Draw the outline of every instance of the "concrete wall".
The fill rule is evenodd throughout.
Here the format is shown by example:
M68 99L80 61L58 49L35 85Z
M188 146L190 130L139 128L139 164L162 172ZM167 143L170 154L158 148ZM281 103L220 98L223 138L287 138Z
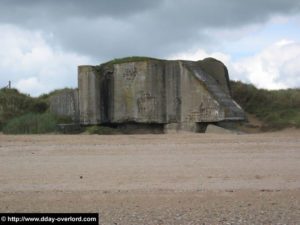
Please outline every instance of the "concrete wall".
M214 122L224 120L224 109L220 105L214 98L213 96L205 87L192 73L183 63L180 63L181 93L181 116L180 120L181 124L181 129L184 130L195 131L198 129L197 124L199 122Z
M213 58L206 58L202 60L199 60L198 62L200 66L205 72L213 77L223 90L225 93L230 95L231 97L231 89L229 79L228 71L225 65L221 62Z
M57 109L57 113L65 113L70 114L74 107L78 107L78 112L74 117L78 116L80 123L86 125L94 125L107 123L114 124L129 124L130 127L139 126L133 124L139 124L148 127L147 124L160 124L164 126L166 132L179 131L177 130L199 131L204 129L209 122L217 122L229 120L240 120L244 118L244 111L230 98L230 88L227 84L226 72L212 76L203 70L199 62L183 61L144 60L146 61L131 62L102 66L78 66L78 106L68 106L67 100L63 100L65 97L61 94L61 109ZM54 104L53 107L57 108L60 104ZM218 67L216 71L224 68ZM159 130L163 127L159 125Z
M170 124L174 124L169 127L179 127L173 123L177 123L181 121L181 106L182 102L181 93L182 93L181 88L181 76L180 63L177 61L168 61L165 65L165 74L164 72L165 80L165 93L166 105L165 103L166 111L166 123Z
M165 92L164 69L164 64L159 61L144 61L142 62L134 62L118 64L114 65L113 81L114 79L113 107L114 111L112 113L111 123L137 122L140 123L166 123L165 112Z
M97 71L94 66L78 66L78 78L79 100L79 119L81 124L88 125L92 125L101 124L100 98L100 75Z
M220 120L244 120L245 118L245 114L241 107L236 103L228 93L223 90L222 85L219 84L214 77L205 72L202 68L198 63L199 62L187 61L183 61L183 65L190 71L191 76L195 77L200 83L202 87L203 87L207 90L209 94L223 109L222 109L225 114L226 115L220 117Z
M73 90L75 91L66 91L54 96L50 99L50 112L56 115L66 115L71 116L71 117L74 122L78 122L79 118L79 113L78 90Z
M129 123L133 122L142 123L155 123L174 124L166 127L172 129L190 130L195 131L199 129L197 124L200 122L214 122L221 121L225 119L224 109L202 83L194 76L192 71L179 61L160 61L151 60L147 61L123 63L114 65L113 74L113 110L110 123Z

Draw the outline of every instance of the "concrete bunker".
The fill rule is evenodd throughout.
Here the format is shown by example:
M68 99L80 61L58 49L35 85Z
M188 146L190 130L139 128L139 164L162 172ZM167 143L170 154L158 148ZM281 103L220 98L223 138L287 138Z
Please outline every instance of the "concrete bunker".
M51 98L51 113L71 116L74 122L85 126L92 125L109 125L121 128L126 132L144 133L147 131L151 133L165 133L182 131L203 132L209 123L224 125L231 124L245 119L245 114L241 107L231 98L231 92L227 68L220 61L210 58L199 61L172 60L172 61L147 58L126 58L119 61L117 60L98 66L78 66L78 88L70 93L61 93Z

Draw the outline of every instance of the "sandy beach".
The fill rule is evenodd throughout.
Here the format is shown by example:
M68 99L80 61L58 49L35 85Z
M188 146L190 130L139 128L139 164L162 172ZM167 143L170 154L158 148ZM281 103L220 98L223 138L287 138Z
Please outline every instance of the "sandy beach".
M238 135L234 134L190 134L136 135L0 135L0 212L99 212L99 224L296 224L300 224L300 132L294 129L280 132Z

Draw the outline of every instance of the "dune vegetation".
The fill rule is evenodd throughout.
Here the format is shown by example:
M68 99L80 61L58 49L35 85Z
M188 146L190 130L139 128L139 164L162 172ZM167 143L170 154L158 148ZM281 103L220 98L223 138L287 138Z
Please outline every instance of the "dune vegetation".
M0 89L0 131L9 134L19 134L42 133L57 132L56 127L56 123L71 122L71 119L67 116L54 116L49 113L49 99L54 95L67 89L57 90L53 91L48 94L41 95L40 97L35 98L25 94L21 93L16 89L2 88L4 89Z
M68 123L72 122L70 117L66 116L54 116L49 113L49 99L56 94L68 90L72 90L67 88L63 89L55 90L47 94L44 94L36 98L30 96L19 92L17 89L12 89L4 88L0 90L0 131L10 134L35 133L41 133L58 132L55 124L64 123ZM271 90L259 89L251 84L246 84L239 81L231 81L232 96L242 107L246 112L255 115L263 124L262 129L266 131L273 130L279 130L288 127L295 127L300 128L300 89ZM115 133L99 127L86 128L89 133Z
M275 130L282 129L288 127L295 127L300 128L300 89L269 90L261 89L256 88L253 84L246 84L239 81L231 81L232 94L237 103L247 112L254 115L263 122L262 130Z

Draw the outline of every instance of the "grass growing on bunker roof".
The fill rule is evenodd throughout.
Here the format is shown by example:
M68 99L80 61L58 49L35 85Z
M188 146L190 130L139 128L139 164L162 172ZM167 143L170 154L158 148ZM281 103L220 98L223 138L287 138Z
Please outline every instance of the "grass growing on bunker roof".
M118 58L114 59L110 61L106 62L102 64L99 65L102 66L118 64L132 62L144 61L151 60L160 61L164 61L161 59L153 58L149 57L139 56L130 56L132 57Z

